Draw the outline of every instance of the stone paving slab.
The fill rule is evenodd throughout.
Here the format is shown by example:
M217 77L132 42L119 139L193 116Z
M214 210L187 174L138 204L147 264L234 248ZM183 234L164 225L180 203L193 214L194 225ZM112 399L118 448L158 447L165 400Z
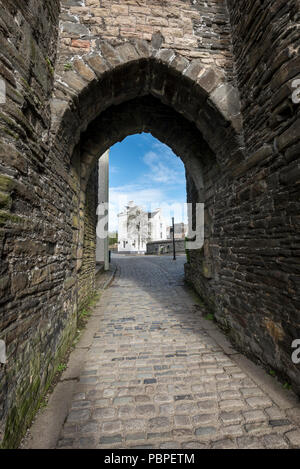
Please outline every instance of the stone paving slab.
M169 257L115 257L118 268L114 282L103 294L96 310L96 318L93 340L86 354L79 381L76 385L70 409L56 448L155 448L159 449L252 448L300 448L300 428L287 413L286 405L281 409L260 384L251 376L235 361L236 353L229 345L216 342L218 331L211 335L194 296L184 287L183 276L184 256L174 261Z

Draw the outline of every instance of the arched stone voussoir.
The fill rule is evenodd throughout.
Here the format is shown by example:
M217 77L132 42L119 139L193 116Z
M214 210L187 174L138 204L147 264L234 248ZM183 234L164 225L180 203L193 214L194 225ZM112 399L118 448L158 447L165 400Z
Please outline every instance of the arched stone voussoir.
M72 70L66 70L56 75L55 87L51 103L51 108L52 126L51 130L52 134L58 131L67 114L73 113L73 119L77 119L79 126L82 122L82 117L80 111L80 107L79 98L88 90L89 86L92 82L96 82L97 77L93 70L80 58L76 57L72 63Z
M226 128L227 123L232 126L238 133L242 131L241 110L240 98L237 88L231 84L226 82L226 76L222 70L214 66L209 66L198 59L191 61L187 68L183 71L183 75L193 81L195 85L195 89L199 88L200 92L205 96L207 101L206 108L214 108L216 118L215 122Z
M98 52L99 52L111 69L133 60L138 60L139 56L135 48L129 43L125 43L118 47L114 47L106 41L101 41Z
M241 111L241 106L240 97L238 89L231 84L225 83L220 83L210 94L209 99L223 116L227 120L228 120L237 133L241 133L243 127Z
M215 67L211 66L204 66L196 78L196 82L199 87L209 95L216 89L221 86L226 82L226 77L223 71Z
M66 87L69 92L70 96L79 96L82 91L86 89L89 83L89 81L83 78L78 71L72 70L68 70L63 73L60 78L60 82Z
M171 64L171 62L175 59L176 55L177 55L175 51L171 49L164 48L157 51L153 56L156 60L161 62L167 65Z
M70 70L63 72L61 76L56 76L56 82L51 105L52 114L51 115L51 133L59 135L59 133L63 131L65 126L69 127L67 120L70 124L70 114L72 114L73 118L74 131L72 133L74 137L75 131L75 123L78 130L78 124L81 128L80 131L84 131L84 121L81 110L81 106L84 99L86 99L89 92L89 88L92 82L96 83L96 76L92 71L87 69L83 61L77 60L74 65L74 70ZM83 76L85 73L86 77Z
M131 42L126 42L119 46L114 47L107 41L103 40L98 43L98 48L89 54L82 57L82 58L93 70L98 77L101 77L105 73L120 66L143 59L149 59L152 55L152 50L146 41L139 40L134 44Z
M69 108L69 102L65 100L60 99L53 97L50 103L51 114L52 118L52 131L56 131L55 130L58 126L60 122L60 121L65 114Z
M56 99L60 99L70 103L70 107L77 108L82 120L81 131L85 130L87 126L86 118L91 121L108 106L135 97L136 93L144 93L144 89L147 85L149 60L153 51L146 41L138 40L135 46L131 43L127 42L118 47L114 47L106 41L101 41L97 50L79 57L71 57L66 70L59 69L56 75L55 87L53 95ZM51 134L59 133L64 126L64 118L61 114L61 109L56 113L56 106L53 106L52 122L56 124Z
M73 67L76 72L81 76L81 78L88 82L91 82L97 79L97 76L93 69L84 62L82 58L76 58L73 62Z
M133 41L114 47L106 41L99 41L96 49L89 53L72 59L72 69L64 71L57 81L58 98L68 102L75 117L73 124L67 107L62 114L62 107L58 106L58 113L55 105L52 121L55 125L55 131L58 136L63 132L67 122L69 137L73 139L73 147L79 142L80 134L85 131L90 123L111 106L116 106L140 96L152 95L178 112L191 122L194 122L213 151L217 151L224 146L224 141L227 137L227 129L228 125L238 134L241 130L240 107L239 96L234 86L226 82L226 78L223 72L215 66L204 64L201 59L189 60L171 49L163 48L154 49L147 41Z
M199 88L204 96L207 97L218 87L226 82L226 77L223 71L215 66L210 65L203 63L203 61L199 59L193 59L188 65L182 72L182 75L193 82L195 86Z

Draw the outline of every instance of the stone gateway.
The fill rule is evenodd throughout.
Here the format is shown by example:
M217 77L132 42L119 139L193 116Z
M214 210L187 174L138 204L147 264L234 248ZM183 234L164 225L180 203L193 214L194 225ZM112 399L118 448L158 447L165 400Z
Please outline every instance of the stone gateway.
M185 269L186 278L199 293L237 348L282 376L300 394L300 367L292 361L292 342L300 337L299 265L300 109L298 100L292 100L293 82L300 76L299 43L300 6L298 0L143 0L0 0L0 78L5 81L5 102L0 104L0 337L5 343L7 363L0 365L0 444L4 448L17 447L56 371L61 358L72 342L76 330L77 316L95 290L95 266L97 186L98 182L97 161L113 144L132 134L148 132L169 146L183 161L186 171L188 203L205 203L205 242L202 249L190 251Z

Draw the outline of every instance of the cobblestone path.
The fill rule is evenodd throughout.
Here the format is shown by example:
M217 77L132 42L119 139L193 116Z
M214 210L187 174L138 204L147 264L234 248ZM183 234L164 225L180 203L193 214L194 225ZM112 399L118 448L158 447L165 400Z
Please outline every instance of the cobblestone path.
M214 340L202 325L208 322L195 304L195 298L183 285L183 256L174 261L169 257L119 257L115 259L118 269L114 282L104 293L97 308L99 323L74 395L72 405L58 442L57 448L169 448L176 449L193 448L284 448L300 446L300 430L275 403L236 363Z

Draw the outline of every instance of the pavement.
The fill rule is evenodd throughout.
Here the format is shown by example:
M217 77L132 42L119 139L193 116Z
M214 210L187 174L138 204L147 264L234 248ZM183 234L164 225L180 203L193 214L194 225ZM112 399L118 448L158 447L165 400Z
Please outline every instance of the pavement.
M298 397L234 349L213 321L205 319L207 313L195 294L185 286L183 268L186 256L178 256L175 262L171 256L128 256L114 255L112 275L104 290L85 331L70 358L68 366L43 412L38 416L29 432L24 448L72 448L163 449L300 448L300 409Z

